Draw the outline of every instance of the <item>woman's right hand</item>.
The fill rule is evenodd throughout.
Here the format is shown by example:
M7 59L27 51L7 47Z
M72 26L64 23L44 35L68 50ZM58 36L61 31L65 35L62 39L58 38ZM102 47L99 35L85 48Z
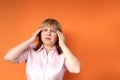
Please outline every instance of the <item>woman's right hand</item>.
M29 45L37 39L37 36L42 29L41 27L40 29L36 30L30 38L26 41L25 41L18 45L9 50L5 56L4 57L5 60L10 62L17 63L18 63L18 57L20 57L20 56L24 51L24 50L28 48Z
M35 41L36 40L39 33L42 29L41 27L40 29L36 30L33 34L29 39L29 40L31 43Z

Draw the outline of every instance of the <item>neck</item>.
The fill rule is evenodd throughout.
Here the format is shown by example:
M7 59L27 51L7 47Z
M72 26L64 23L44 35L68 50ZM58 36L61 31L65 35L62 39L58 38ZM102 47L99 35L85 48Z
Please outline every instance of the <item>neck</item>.
M52 47L53 49L53 46L44 45L45 48L47 53L49 52Z

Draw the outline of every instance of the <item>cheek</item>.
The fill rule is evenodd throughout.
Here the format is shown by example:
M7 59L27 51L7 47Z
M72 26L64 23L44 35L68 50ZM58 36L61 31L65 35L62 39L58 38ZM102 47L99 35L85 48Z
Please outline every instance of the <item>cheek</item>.
M46 32L41 32L41 36L45 36L46 34Z
M44 37L44 33L42 31L41 33L41 39L45 38Z
M42 31L41 34L42 35L44 35L46 33Z
M57 34L53 35L53 39L56 40L57 40L57 35L55 35Z

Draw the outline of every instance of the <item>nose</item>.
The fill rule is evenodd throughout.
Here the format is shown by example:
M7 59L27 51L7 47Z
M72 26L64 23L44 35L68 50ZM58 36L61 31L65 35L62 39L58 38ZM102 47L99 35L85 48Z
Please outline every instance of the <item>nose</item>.
M49 31L47 31L47 35L50 36L51 34L51 32Z

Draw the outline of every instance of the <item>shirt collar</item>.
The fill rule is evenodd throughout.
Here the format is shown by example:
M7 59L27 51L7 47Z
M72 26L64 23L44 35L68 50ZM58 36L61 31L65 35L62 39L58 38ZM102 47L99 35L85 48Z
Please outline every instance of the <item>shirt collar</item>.
M38 52L42 50L43 48L44 50L44 46L42 44L41 47L36 51Z
M42 44L41 47L36 51L38 52L44 49L44 46ZM51 47L51 50L56 51L57 49L55 45L52 49Z

